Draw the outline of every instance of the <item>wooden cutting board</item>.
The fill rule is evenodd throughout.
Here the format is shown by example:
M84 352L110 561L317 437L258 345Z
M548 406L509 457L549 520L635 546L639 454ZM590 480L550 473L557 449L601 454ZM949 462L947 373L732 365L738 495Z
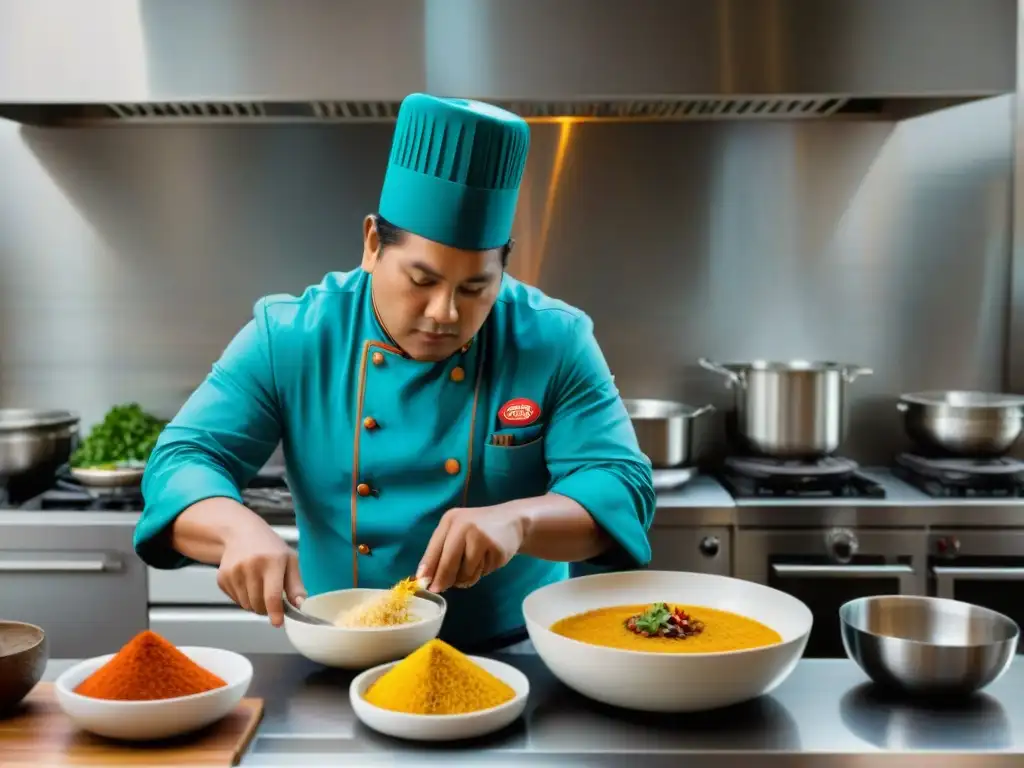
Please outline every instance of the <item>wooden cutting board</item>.
M60 708L51 683L40 683L32 690L16 713L0 721L0 768L24 768L29 765L42 767L55 766L130 766L141 768L152 766L236 766L255 732L263 713L263 699L243 699L232 713L204 730L171 740L142 744L110 740L79 730Z

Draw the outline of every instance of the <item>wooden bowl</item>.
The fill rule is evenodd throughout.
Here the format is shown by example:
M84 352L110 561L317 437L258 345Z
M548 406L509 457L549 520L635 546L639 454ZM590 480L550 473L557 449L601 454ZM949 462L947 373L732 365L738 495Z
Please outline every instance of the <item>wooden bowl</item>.
M49 657L47 640L44 632L40 627L26 623L14 621L0 621L0 713L14 710L42 678Z

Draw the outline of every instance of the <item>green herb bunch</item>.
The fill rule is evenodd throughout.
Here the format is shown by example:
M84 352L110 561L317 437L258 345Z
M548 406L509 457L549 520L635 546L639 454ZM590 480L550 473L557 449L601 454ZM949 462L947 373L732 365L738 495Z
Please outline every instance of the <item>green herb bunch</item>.
M145 463L166 423L145 412L136 402L113 407L105 416L102 422L94 426L89 435L79 445L70 458L70 466L77 468L112 469L119 465Z

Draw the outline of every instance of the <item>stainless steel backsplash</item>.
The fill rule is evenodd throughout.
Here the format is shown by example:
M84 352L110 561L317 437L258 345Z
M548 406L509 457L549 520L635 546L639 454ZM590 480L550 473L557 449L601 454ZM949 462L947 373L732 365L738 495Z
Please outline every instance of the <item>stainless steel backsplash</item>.
M1013 99L1006 96L903 122L806 122L537 125L517 222L512 273L589 312L623 395L673 398L728 407L732 397L717 377L696 367L700 355L728 361L758 358L824 358L871 366L876 372L849 387L850 426L844 454L864 462L885 462L905 439L893 401L900 392L933 388L1002 389L1007 362L1011 256ZM389 125L105 128L62 130L29 129L0 121L0 406L59 406L79 410L87 427L116 401L135 400L169 416L196 385L263 293L301 290L328 271L352 269L360 262L361 218L375 207L392 132ZM723 444L720 413L699 426L703 454L711 457Z

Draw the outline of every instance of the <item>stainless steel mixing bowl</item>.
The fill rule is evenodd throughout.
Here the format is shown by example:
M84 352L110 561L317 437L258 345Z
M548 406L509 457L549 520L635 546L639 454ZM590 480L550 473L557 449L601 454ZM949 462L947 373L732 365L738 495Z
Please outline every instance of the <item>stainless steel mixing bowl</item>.
M847 653L875 683L886 688L917 695L966 695L983 689L1001 676L1011 664L1017 647L1020 630L1016 623L1000 613L964 602L939 598L908 596L875 596L853 600L843 605L839 611L843 643Z
M933 391L903 394L896 408L904 413L904 424L907 434L919 447L931 452L945 453L961 458L986 458L1003 456L1013 447L1024 430L1024 396L966 391Z

